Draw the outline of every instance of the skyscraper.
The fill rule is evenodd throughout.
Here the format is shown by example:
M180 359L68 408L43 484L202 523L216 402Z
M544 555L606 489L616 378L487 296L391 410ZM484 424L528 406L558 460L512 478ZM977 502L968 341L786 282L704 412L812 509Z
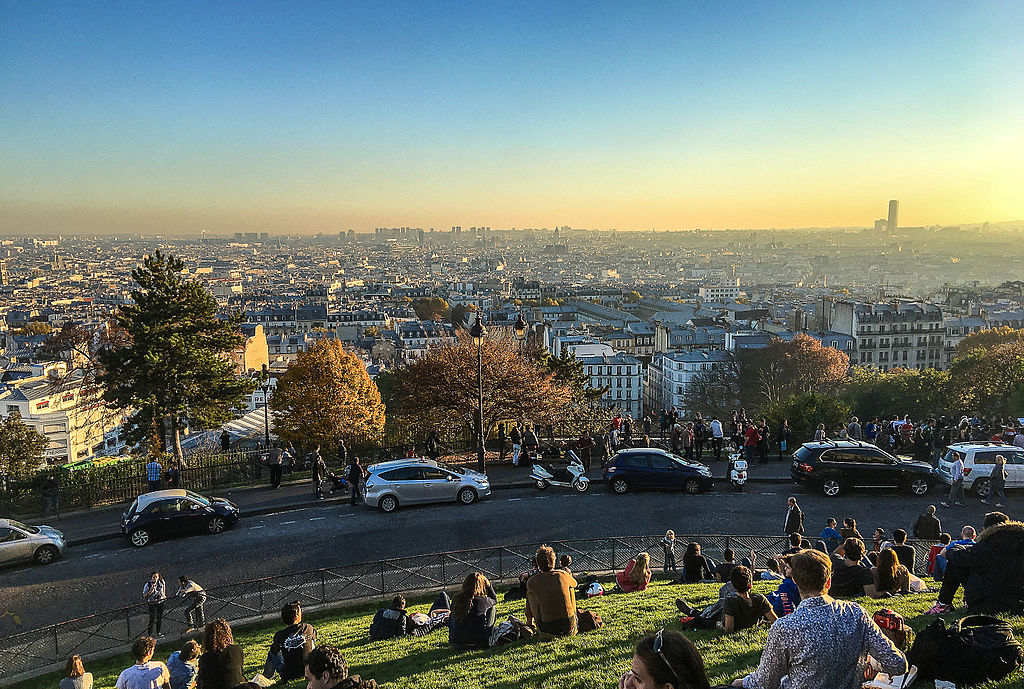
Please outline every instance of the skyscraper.
M888 213L887 230L890 235L895 234L898 224L898 200L889 200Z

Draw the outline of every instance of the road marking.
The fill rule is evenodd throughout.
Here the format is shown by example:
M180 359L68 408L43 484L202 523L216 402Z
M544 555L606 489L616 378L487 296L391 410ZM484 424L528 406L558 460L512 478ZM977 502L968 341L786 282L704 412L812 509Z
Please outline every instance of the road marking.
M92 559L100 557L102 557L106 554L102 553L96 553L98 554L93 554L85 556L83 559Z
M296 523L295 519L290 521L286 521L281 523L283 525L288 525Z
M251 529L260 529L265 528L265 525L258 525L249 527Z
M352 517L356 515L353 513L347 513L338 515L340 517Z
M507 501L518 501L522 500L521 496L516 498L508 498Z
M325 517L312 517L314 518L310 518L310 522L311 521L323 520L327 518Z

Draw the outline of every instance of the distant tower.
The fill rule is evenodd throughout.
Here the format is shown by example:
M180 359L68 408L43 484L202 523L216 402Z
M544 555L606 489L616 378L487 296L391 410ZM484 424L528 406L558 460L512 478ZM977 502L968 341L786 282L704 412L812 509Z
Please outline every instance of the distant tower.
M6 260L0 260L0 286L7 286L9 283L9 278Z
M898 224L898 207L899 203L898 200L889 200L888 213L887 230L890 235L895 234Z

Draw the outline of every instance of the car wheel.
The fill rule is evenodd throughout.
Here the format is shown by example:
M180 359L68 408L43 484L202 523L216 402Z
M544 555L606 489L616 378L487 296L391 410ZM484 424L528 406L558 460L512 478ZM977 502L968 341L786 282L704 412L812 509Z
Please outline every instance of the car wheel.
M988 498L991 493L991 485L990 478L979 478L973 483L972 490L977 497L983 499Z
M474 490L470 488L462 488L457 495L457 499L461 504L468 505L476 501L477 496Z
M630 486L628 481L623 478L616 478L611 481L610 485L612 492L620 495L629 492Z
M584 480L578 479L573 483L573 487L577 492L582 493L586 493L589 489L590 484L589 480Z
M548 486L547 482L546 481L541 479L537 479L535 482L535 486L540 490L545 490Z
M49 564L56 560L60 552L53 546L47 545L43 545L36 550L34 556L36 563L43 565Z
M838 496L842 491L842 485L839 479L835 477L828 477L821 482L821 489L824 495L830 497Z
M214 516L209 521L207 527L210 534L218 534L224 531L226 524L224 519L219 516Z
M381 511L386 513L390 513L396 510L399 505L397 498L391 495L386 495L380 499L378 506Z
M910 493L914 495L924 495L930 490L930 484L926 479L919 477L913 479L909 482L908 486Z
M686 493L691 494L696 494L701 492L701 485L699 480L695 478L689 478L684 484L684 489Z
M145 529L136 529L129 534L129 539L133 546L138 547L143 547L149 543L150 539L150 533Z

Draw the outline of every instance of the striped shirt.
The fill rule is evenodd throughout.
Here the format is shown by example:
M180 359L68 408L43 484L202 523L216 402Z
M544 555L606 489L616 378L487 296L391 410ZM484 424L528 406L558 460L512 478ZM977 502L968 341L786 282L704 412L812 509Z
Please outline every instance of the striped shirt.
M149 481L156 481L160 480L162 465L158 462L154 460L146 465L147 479Z

